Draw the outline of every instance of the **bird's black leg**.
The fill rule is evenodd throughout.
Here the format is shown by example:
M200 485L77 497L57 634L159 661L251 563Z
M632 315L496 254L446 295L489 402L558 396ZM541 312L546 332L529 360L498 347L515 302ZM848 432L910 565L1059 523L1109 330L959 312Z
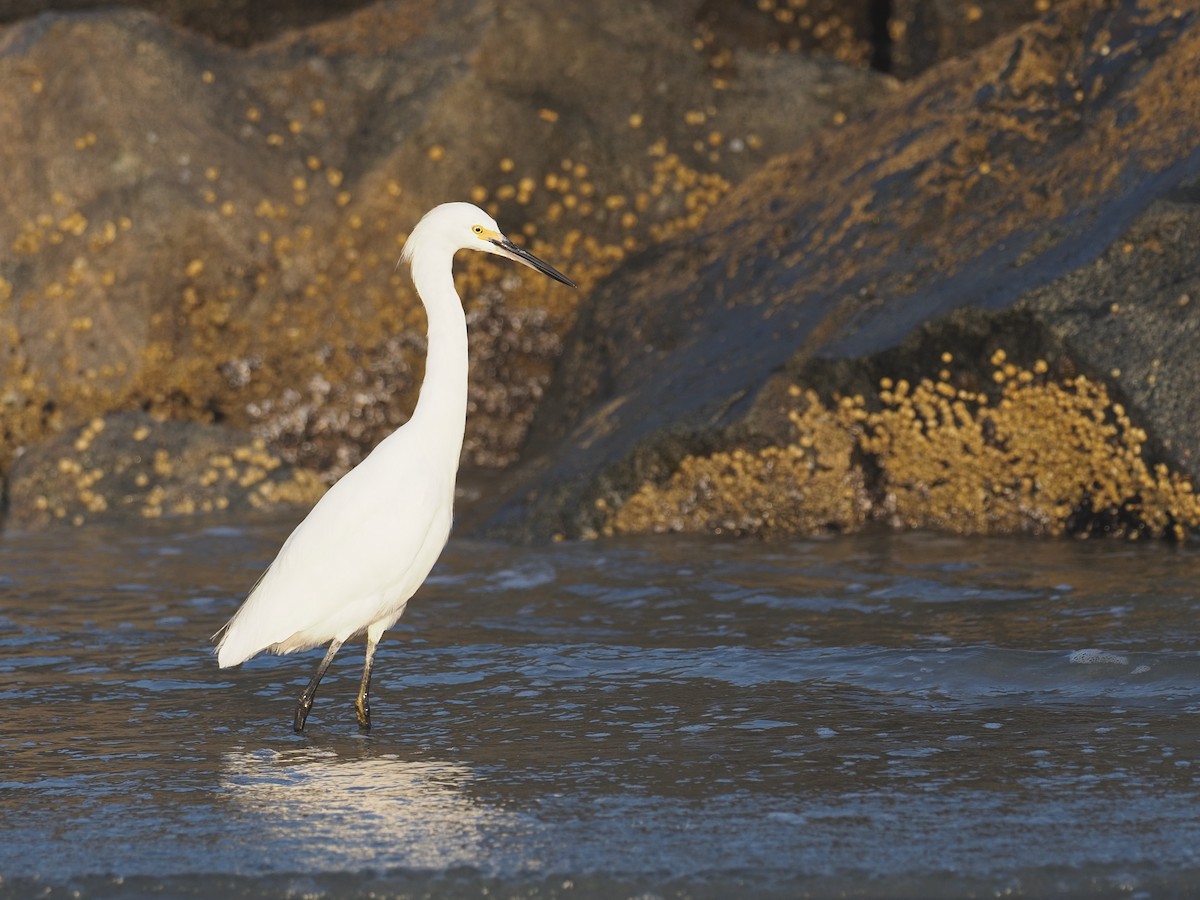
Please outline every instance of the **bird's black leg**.
M294 731L298 734L302 733L308 715L312 707L318 685L330 666L343 642L335 640L330 645L327 652L313 677L299 698L296 708L294 722Z
M361 729L370 730L370 710L368 697L373 660L378 642L378 640L372 640L368 635L364 668L360 688L355 705L357 720Z

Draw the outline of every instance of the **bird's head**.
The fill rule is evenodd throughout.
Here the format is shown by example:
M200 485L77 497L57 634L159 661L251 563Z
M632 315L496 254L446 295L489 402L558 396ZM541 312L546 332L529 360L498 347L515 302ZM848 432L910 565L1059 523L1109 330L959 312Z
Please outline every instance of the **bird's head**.
M461 249L477 250L511 259L536 270L568 286L576 287L575 283L547 263L515 244L502 233L494 219L484 211L472 204L464 202L449 202L435 207L423 216L411 233L402 252L401 260L411 262L421 254L439 252L451 254Z

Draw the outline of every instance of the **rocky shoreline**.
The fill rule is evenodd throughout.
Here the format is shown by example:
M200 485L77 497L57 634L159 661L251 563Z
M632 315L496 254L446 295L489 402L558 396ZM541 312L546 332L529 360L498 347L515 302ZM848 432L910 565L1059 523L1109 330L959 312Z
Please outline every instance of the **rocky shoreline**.
M0 29L6 216L0 224L0 327L5 340L0 448L8 528L306 504L407 416L420 381L423 319L395 255L424 208L451 197L474 200L582 285L576 295L474 259L460 261L472 341L471 406L463 464L481 496L460 509L462 530L523 541L652 530L783 536L884 525L970 532L1185 538L1200 527L1197 330L1200 170L1200 16L1169 4L1009 3L976 17L970 5L892 4L885 43L869 7L623 3L601 15L589 4L377 3L237 43L180 12L166 20L135 10L47 13Z

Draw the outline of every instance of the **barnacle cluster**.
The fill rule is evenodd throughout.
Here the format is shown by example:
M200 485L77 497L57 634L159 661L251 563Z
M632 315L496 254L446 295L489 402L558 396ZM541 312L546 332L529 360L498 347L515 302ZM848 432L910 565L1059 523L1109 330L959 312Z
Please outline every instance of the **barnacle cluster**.
M789 415L795 436L789 444L756 450L736 449L684 459L665 484L645 484L608 518L610 531L710 531L774 535L857 529L871 519L906 528L934 528L966 534L1021 533L1183 538L1200 527L1200 497L1190 479L1150 460L1144 433L1102 382L1083 376L1052 378L1045 360L1026 368L1014 365L1000 349L992 358L992 385L986 390L957 387L949 368L917 381L883 378L876 397L836 397L828 406L811 390L792 389L799 404Z
M182 165L176 202L194 224L178 246L165 246L137 204L137 191L96 201L53 186L43 209L29 211L7 249L39 275L19 285L0 280L0 319L5 323L0 471L7 471L16 450L108 410L141 408L160 418L222 422L249 430L288 463L317 470L328 484L406 418L414 403L423 365L424 317L407 276L395 263L411 222L406 180L377 172L350 178L339 161L322 156L331 104L309 85L279 105L250 101L229 109L225 131L253 154L271 156L284 176L247 195L245 173L223 145ZM635 109L624 126L644 147L637 189L626 190L579 159L558 159L548 169L522 165L518 153L503 155L464 193L500 219L513 237L570 273L582 291L572 292L480 255L464 255L458 266L458 288L468 304L472 369L465 461L479 466L504 466L514 461L574 318L577 299L632 251L696 227L731 186L720 174L695 168L696 160L716 159L728 146L762 148L757 135L722 134L713 125L714 109L680 111L704 153L675 153ZM102 130L83 130L63 153L84 155L99 166L122 157L121 142ZM34 352L12 323L33 308L54 311L36 339L60 351L53 373L38 367L47 351ZM167 271L166 295L140 302L148 272L129 263L147 246L157 247L156 286ZM454 165L454 151L434 143L426 153L428 166ZM197 72L200 93L221 89L221 76L208 69ZM28 85L35 103L52 102L50 87L37 77ZM114 353L113 332L125 330L134 336ZM149 305L148 321L113 325L121 317L143 318Z
M158 422L143 413L125 413L92 420L57 437L50 451L24 467L11 511L18 525L28 527L61 520L77 525L111 515L134 515L144 518L217 512L233 509L249 510L315 502L325 488L311 471L290 469L260 440L243 441L237 432L209 428L198 432L190 423Z

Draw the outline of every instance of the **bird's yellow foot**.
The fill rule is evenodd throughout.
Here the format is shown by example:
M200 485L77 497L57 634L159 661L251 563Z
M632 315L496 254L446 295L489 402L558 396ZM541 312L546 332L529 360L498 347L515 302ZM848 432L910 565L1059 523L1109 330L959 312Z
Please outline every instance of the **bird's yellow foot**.
M355 705L356 715L359 727L364 730L369 730L371 726L370 721L370 712L369 705L364 698L360 697L356 701Z

